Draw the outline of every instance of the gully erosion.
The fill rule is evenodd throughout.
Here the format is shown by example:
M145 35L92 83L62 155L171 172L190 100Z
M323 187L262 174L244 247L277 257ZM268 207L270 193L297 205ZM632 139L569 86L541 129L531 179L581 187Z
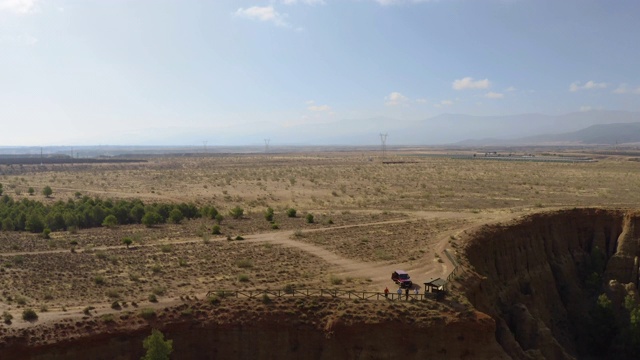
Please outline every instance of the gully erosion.
M620 210L588 209L575 209L533 215L505 224L481 227L471 234L463 252L474 275L463 280L468 299L476 309L496 319L496 340L507 354L514 359L623 358L638 358L640 343L640 309L638 305L638 256L640 252L640 213Z
M154 319L142 319L134 315L122 315L112 322L103 322L97 318L67 320L51 325L39 325L0 334L0 358L15 359L137 359L144 354L141 344L152 328L157 328L174 341L174 358L178 359L274 359L449 358L484 359L583 359L638 358L640 351L640 309L637 290L640 247L640 213L626 210L575 209L533 214L504 223L484 225L463 234L458 254L461 269L451 284L452 293L443 302L427 301L352 300L325 298L222 299L214 306L201 300L160 310Z

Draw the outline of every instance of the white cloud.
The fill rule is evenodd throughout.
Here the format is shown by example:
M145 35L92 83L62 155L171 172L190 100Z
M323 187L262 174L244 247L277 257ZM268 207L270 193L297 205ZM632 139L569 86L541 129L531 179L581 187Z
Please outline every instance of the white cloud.
M267 22L271 22L278 26L288 27L289 25L285 20L287 14L281 14L276 11L273 6L266 6L262 7L258 6L253 6L246 9L242 8L238 9L235 14L236 16L252 20L255 20Z
M427 99L421 98L419 98L414 101L417 103L424 104L428 102Z
M315 112L322 112L329 111L332 109L327 105L312 105L308 107L309 110Z
M385 99L385 105L390 106L394 106L403 104L407 102L408 98L402 94L398 92L393 92L386 96Z
M587 112L593 109L592 108L591 106L581 106L579 110L582 112Z
M36 0L0 0L0 12L5 11L12 12L18 14L25 14L33 12L36 10Z
M331 111L331 107L327 105L317 105L316 106L315 101L311 100L307 101L306 100L307 109L313 112L329 112Z
M513 92L517 90L515 87L511 86L506 89L504 90L508 92Z
M434 104L434 107L439 108L440 108L453 105L454 103L454 101L450 100L443 100L436 104Z
M392 5L410 3L419 3L434 2L439 0L374 0L374 1L383 6L387 6Z
M504 94L500 93L490 92L487 93L483 96L490 99L499 99L504 98Z
M473 89L486 89L490 87L490 82L488 79L480 80L475 80L470 77L465 77L465 78L454 80L452 84L452 88L456 90Z
M627 93L636 94L640 94L640 86L634 89L635 88L630 87L626 84L620 84L613 92L613 93L620 94L629 94Z
M309 5L324 5L327 3L323 0L282 0L281 2L286 5L294 5L299 3Z
M582 85L581 86L581 82L577 81L571 84L570 85L569 89L571 92L575 92L581 90L591 90L595 89L606 88L608 85L605 83L597 83L591 80Z

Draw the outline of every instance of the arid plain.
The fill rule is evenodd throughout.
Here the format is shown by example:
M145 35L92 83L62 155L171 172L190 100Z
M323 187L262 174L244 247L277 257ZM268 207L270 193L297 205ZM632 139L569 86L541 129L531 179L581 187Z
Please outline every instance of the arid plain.
M146 203L193 203L199 207L213 206L225 217L218 221L206 217L154 226L130 225L52 232L49 240L28 232L0 231L0 312L14 316L11 324L0 324L7 332L90 316L102 316L112 321L111 314L161 308L204 298L208 291L266 289L333 289L380 292L386 287L396 291L389 277L394 268L407 269L417 284L436 277L446 277L455 266L444 254L445 248L455 255L461 234L471 228L546 210L579 207L635 208L639 202L640 173L634 155L591 155L598 161L583 163L454 159L444 156L431 156L419 151L389 151L383 160L379 152L345 152L275 154L174 156L146 158L144 163L86 165L0 166L0 178L5 194L17 201L24 198L50 204L83 196L96 197L104 200L139 199ZM23 321L20 316L27 307L38 312L38 321ZM452 284L450 297L463 307L468 303ZM274 211L273 222L265 220L264 211L270 206ZM244 210L237 220L228 214L236 206ZM50 198L40 194L46 185L54 190ZM287 209L297 209L296 217L287 217ZM130 246L122 245L124 237L134 240ZM219 234L213 234L213 227L219 227Z

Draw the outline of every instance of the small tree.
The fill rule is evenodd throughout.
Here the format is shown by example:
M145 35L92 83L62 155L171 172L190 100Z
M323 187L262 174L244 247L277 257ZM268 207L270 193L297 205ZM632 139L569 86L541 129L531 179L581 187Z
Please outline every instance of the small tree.
M178 224L184 219L183 213L179 210L179 209L175 208L169 213L169 220L171 223Z
M309 213L309 214L306 215L306 222L309 223L314 223L314 219L313 215Z
M103 220L102 225L103 227L112 228L118 225L118 222L117 218L113 215L109 215Z
M42 189L42 194L46 196L45 197L49 198L53 193L53 192L50 186L45 186L43 190Z
M153 226L161 223L162 221L162 217L158 213L153 211L148 211L150 212L146 212L141 221L146 227L153 227Z
M266 220L270 222L274 221L273 220L274 214L274 210L270 207L269 206L266 210L264 215Z
M128 250L130 246L133 242L133 240L129 237L125 237L122 241L122 243L126 245L126 246Z
M229 211L229 215L233 218L235 219L239 219L242 218L244 211L243 209L238 206L235 207Z
M35 192L35 189L33 187L29 187L28 190L28 194L31 196L33 196Z
M173 340L164 340L164 336L158 329L153 329L151 335L146 338L143 342L143 346L146 351L146 353L142 360L170 360L170 355L173 351Z
M295 218L297 213L296 209L293 208L289 208L286 212L288 217Z
M215 219L217 223L217 224L221 224L222 220L223 222L224 216L222 214L218 213L215 217Z

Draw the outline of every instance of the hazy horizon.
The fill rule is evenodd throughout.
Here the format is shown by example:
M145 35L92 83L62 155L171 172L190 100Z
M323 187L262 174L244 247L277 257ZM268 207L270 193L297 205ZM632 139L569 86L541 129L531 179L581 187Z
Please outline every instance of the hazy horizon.
M526 0L306 0L132 1L0 0L0 146L100 145L129 145L200 146L206 141L212 146L260 146L267 137L276 145L306 145L323 141L338 144L379 144L378 133L390 133L389 144L417 143L440 144L463 140L477 130L457 128L444 113L486 117L539 114L557 117L596 110L640 112L640 77L636 62L640 55L636 37L640 30L636 17L640 10L640 2L625 0L612 3L593 0L542 1ZM515 127L541 132L524 117ZM501 133L492 129L496 137L519 135L516 130ZM430 119L444 119L442 124L421 124ZM425 131L417 141L412 126ZM583 128L594 123L586 119Z

